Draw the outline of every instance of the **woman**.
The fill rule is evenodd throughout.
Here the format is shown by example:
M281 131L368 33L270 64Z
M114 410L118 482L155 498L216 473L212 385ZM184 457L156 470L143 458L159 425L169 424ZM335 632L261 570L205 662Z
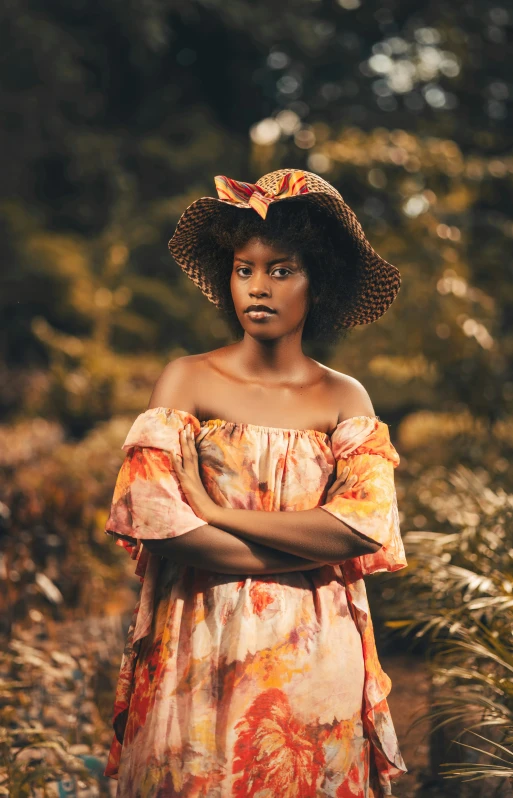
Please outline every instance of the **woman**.
M328 368L303 354L303 338L333 340L351 326L372 322L385 312L399 290L399 271L375 254L352 211L329 183L308 172L282 170L265 176L254 185L216 177L219 198L201 198L184 211L169 247L179 265L242 334L234 344L200 355L179 358L168 365L155 386L148 409L137 418L123 446L127 454L117 481L107 531L133 553L143 584L123 657L114 710L114 738L106 774L119 779L119 797L290 798L324 796L371 798L391 795L391 779L405 772L386 698L392 685L378 662L363 576L376 571L396 570L406 565L399 529L393 470L399 462L385 423L376 418L370 398L359 381Z

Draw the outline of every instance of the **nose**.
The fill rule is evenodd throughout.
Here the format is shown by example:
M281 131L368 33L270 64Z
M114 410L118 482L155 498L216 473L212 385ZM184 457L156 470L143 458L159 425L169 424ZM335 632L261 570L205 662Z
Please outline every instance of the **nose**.
M269 279L267 275L260 275L254 274L251 283L249 287L249 294L252 298L269 297L271 296L270 286L268 281Z

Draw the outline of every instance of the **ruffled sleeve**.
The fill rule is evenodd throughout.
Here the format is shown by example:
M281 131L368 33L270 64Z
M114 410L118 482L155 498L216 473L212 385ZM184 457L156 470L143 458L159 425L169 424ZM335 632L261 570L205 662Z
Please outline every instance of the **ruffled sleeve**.
M110 512L105 531L116 539L117 544L123 546L137 563L135 572L143 583L138 604L135 609L132 645L148 634L152 623L160 557L150 553L141 543L149 539L163 539L176 537L208 523L195 514L186 499L173 467L173 456L181 456L179 433L187 423L191 424L196 436L200 431L200 422L186 411L164 408L151 408L137 417L123 445L126 455L117 478Z
M174 538L207 523L198 517L187 502L173 467L173 457L181 456L179 433L187 423L192 424L195 434L200 432L200 422L192 415L184 411L165 408L153 408L139 415L132 426L122 447L126 453L125 459L120 469L116 483L109 516L106 526L106 532L116 537L117 543L130 551L136 544L136 540Z
M345 466L349 466L350 474L358 477L356 484L344 494L339 494L321 507L353 528L382 546L377 552L356 557L363 575L381 571L396 571L407 565L404 549L400 533L397 499L394 481L394 470L399 464L400 458L390 439L388 426L376 417L360 416L347 419L338 425L331 438L332 449L336 464L337 478Z

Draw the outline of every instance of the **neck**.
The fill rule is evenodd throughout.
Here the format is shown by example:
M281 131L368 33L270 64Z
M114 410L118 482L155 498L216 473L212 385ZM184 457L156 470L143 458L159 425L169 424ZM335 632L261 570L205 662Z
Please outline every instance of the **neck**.
M241 375L247 375L253 378L265 379L271 382L281 382L288 379L297 378L309 361L303 352L301 343L302 329L287 336L277 339L266 341L258 340L245 333L243 340L236 345L237 367Z

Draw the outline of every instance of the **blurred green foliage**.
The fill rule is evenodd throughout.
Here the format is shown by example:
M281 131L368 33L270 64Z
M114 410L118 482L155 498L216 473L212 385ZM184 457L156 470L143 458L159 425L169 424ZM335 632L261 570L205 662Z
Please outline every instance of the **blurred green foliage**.
M474 0L458 10L436 2L392 3L383 8L353 0L328 3L296 2L284 9L269 2L135 2L128 6L15 0L4 7L2 83L4 180L1 189L5 251L0 303L5 324L1 341L5 367L17 372L16 390L9 379L0 399L6 413L52 413L77 435L122 409L137 410L163 362L181 353L203 351L229 340L223 319L171 261L166 245L181 211L198 196L214 193L213 178L218 172L249 180L277 167L309 168L333 182L356 212L375 248L403 271L403 288L394 306L379 324L359 329L336 351L316 346L314 355L361 378L380 408L392 421L420 407L441 410L468 408L472 414L500 419L510 408L513 392L511 320L513 313L511 192L513 165L508 135L512 93L507 54L512 31L510 11ZM34 385L30 378L36 367L49 378Z
M478 476L476 491L513 493L513 248L511 124L513 90L510 61L513 15L510 5L469 0L457 6L434 0L393 0L379 5L361 0L295 0L286 4L240 0L135 0L125 5L111 0L11 0L0 8L1 224L4 257L0 277L0 413L0 494L1 574L5 584L3 631L29 624L121 612L133 602L124 554L106 543L102 530L121 453L119 448L134 415L145 408L154 381L168 359L221 346L230 340L224 319L181 272L168 254L167 243L182 211L199 196L213 195L215 174L253 181L272 168L306 168L332 181L357 214L374 248L402 272L403 284L395 304L377 324L355 329L338 347L310 346L309 354L363 381L402 456L397 480L403 531L421 535L448 532L456 521L445 512L455 496L467 503L469 487L449 480L461 467ZM386 614L400 588L415 602L435 593L440 618L454 612L455 587L445 606L438 578L414 556L408 573L372 586L391 601L379 602ZM489 553L476 544L471 565L477 575L488 572Z
M447 776L476 780L473 785L453 785L448 794L464 798L468 796L511 795L508 784L513 778L513 649L511 637L513 610L513 554L510 531L513 518L513 494L494 487L485 468L473 470L460 465L453 469L436 465L425 468L411 487L411 502L424 508L423 531L409 531L404 537L409 565L397 578L388 580L381 595L386 602L386 626L427 650L432 677L431 705L427 717L432 724L432 756L441 772Z

